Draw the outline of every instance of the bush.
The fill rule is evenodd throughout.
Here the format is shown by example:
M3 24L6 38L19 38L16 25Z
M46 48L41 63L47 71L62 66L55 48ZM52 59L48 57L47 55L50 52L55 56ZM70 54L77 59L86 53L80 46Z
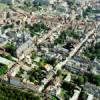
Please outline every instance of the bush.
M100 59L100 47L99 49L100 45L100 41L98 44L97 42L95 46L88 47L84 52L84 55L90 59L90 60L94 60L95 58Z
M63 83L61 87L65 92L63 95L64 95L65 100L69 100L69 98L73 96L74 92L75 85L70 83L64 82Z
M0 55L1 56L9 60L12 60L13 61L12 57L9 53L9 55L1 54Z
M57 44L63 44L65 41L67 36L72 37L75 39L79 39L79 37L78 33L74 32L74 30L69 29L67 30L62 31L58 38L56 39L55 39L54 43Z
M50 29L45 25L43 23L39 22L40 23L36 23L31 26L32 25L27 24L26 23L25 28L28 28L31 34L31 36L33 36L37 33L35 32L40 32L44 31L44 32Z
M3 27L4 30L9 28L13 28L14 26L14 24L8 24L4 26Z
M11 42L12 43L8 42L4 47L5 48L7 52L11 53L13 56L13 54L16 49L15 45Z
M88 96L84 91L82 91L79 96L79 100L86 100Z
M33 51L32 54L31 58L34 59L36 56L37 55L35 51Z
M85 82L85 80L83 76L79 76L76 81L77 84L79 85L83 85Z
M98 86L100 86L100 74L98 75L89 74L85 77L87 77L87 79L89 82Z
M5 85L7 84L1 84L0 82L0 100L40 100L40 97L39 96L35 96L34 93L33 91L33 93L25 92L22 91L11 86Z
M2 75L6 73L8 69L9 68L5 65L0 64L0 75Z
M100 75L95 75L95 84L98 86L100 86Z
M44 70L38 69L36 70L34 70L32 71L30 76L29 79L31 82L36 82L36 80L38 84L41 84L41 81L44 77L45 79L46 73L45 74Z

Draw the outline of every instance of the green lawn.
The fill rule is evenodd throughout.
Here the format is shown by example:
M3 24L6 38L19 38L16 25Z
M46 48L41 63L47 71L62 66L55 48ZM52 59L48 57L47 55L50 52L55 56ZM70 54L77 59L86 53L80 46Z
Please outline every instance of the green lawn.
M9 6L5 4L1 3L0 4L0 11L7 9Z

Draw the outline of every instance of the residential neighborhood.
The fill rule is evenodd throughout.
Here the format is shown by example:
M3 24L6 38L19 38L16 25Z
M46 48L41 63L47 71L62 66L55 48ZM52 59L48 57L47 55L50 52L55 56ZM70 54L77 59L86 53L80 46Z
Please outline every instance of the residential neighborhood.
M0 0L0 94L0 100L100 100L100 0Z

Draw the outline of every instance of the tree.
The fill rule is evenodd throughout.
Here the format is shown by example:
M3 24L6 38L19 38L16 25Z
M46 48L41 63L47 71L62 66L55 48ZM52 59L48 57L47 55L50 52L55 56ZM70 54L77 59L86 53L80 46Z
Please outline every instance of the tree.
M3 26L3 30L5 30L9 28L13 28L14 26L14 24L7 24Z
M11 53L13 53L16 49L15 45L11 42L12 43L8 42L4 47L6 50L7 51Z
M96 75L95 78L95 82L97 86L100 86L100 75Z
M92 13L92 9L89 5L86 10L86 12L91 13Z
M56 61L56 59L54 58L50 59L48 59L45 61L49 64L54 65Z
M97 42L95 46L91 46L87 48L84 52L84 55L90 59L90 60L94 60L95 58L100 59L100 47L99 49L100 45L100 42L98 42L98 44Z
M66 82L63 82L62 87L64 89L68 91L72 90L76 87L74 85Z
M88 80L88 77L87 76L83 76L84 78L84 82L85 84Z
M87 98L87 94L83 91L82 91L79 96L79 100L86 100Z
M36 52L34 51L33 50L31 58L34 59L36 56Z
M8 55L4 54L0 54L0 56L1 56L9 60L12 60L13 61L12 57L9 53Z
M61 70L58 70L57 72L57 76L60 76L62 74Z
M35 81L35 80L34 76L30 76L29 80L34 83Z
M81 18L80 14L79 16L78 14L76 17L76 20L80 20Z
M55 96L52 96L51 100L58 100L60 99Z
M23 91L25 90L22 91L22 90L9 85L4 83L5 84L0 83L0 100L40 100L40 97L37 95L35 95L34 91L30 93L29 91L27 92Z
M6 18L10 18L10 14L11 13L7 12Z
M0 75L2 75L6 73L8 69L8 67L9 66L0 64Z
M35 32L40 32L44 31L44 32L50 29L46 26L46 25L41 22L37 23L36 23L32 25L28 24L25 25L25 28L28 28L31 34L31 36L33 36L37 33Z
M77 81L77 84L80 85L84 84L85 82L84 77L83 76L79 76L76 81Z

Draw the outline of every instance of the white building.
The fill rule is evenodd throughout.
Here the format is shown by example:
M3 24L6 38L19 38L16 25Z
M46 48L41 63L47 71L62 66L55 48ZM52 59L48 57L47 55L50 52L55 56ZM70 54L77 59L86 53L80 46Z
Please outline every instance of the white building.
M93 95L92 94L88 94L88 96L87 100L93 100Z
M81 91L75 90L74 91L74 96L73 94L72 98L68 99L71 100L78 100L78 99L80 92Z
M64 81L69 82L71 81L71 74L69 73L64 80Z

